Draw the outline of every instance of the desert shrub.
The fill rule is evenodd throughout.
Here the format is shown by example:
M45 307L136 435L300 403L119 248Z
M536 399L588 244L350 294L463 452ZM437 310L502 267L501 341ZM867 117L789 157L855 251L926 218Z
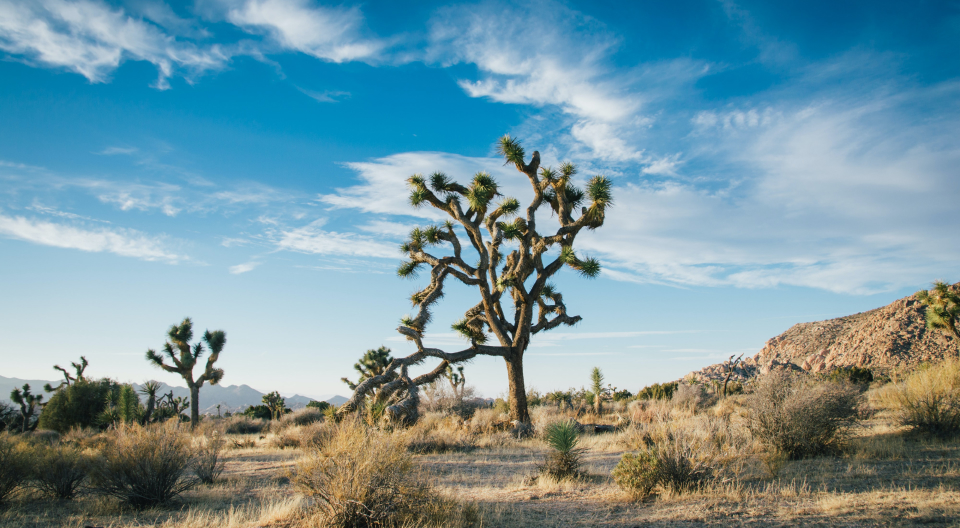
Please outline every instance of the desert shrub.
M491 434L504 431L512 427L511 423L503 419L501 412L496 409L490 408L478 409L469 420L467 423L468 428L471 432L481 434Z
M273 436L269 437L269 445L280 449L301 447L301 435L298 427L297 428L290 427L281 429L275 432Z
M238 414L250 418L260 420L272 420L273 416L273 413L269 407L265 405L255 405L248 407Z
M321 401L311 400L306 406L306 408L312 408L317 410L321 412L325 411L327 408L331 407L331 404L325 401Z
M693 435L680 430L674 431L661 431L642 437L642 442L645 446L636 453L625 453L611 475L619 487L636 498L641 498L649 494L657 487L677 493L681 493L700 487L714 475L715 471L714 463L715 457L709 444L710 436Z
M293 412L282 417L280 421L283 426L291 426L289 425L303 426L324 420L324 415L321 409L307 407Z
M509 402L503 398L496 398L494 402L493 407L499 414L509 414L510 410Z
M363 527L399 525L406 521L410 524L431 500L431 493L414 464L411 456L399 438L367 427L353 420L347 420L337 425L331 440L314 454L298 463L293 480L297 488L314 499L319 507L323 525L343 527Z
M44 407L40 415L38 428L53 430L63 433L77 427L101 427L100 416L107 408L112 397L119 397L121 386L112 380L104 378L100 380L82 381L77 381L58 390Z
M210 484L214 482L224 470L224 461L221 455L225 442L224 436L216 431L211 431L210 433L198 436L194 440L195 445L194 472L198 480L202 483Z
M653 399L668 400L672 398L674 392L678 386L678 382L670 382L661 384L655 383L640 390L635 398L640 399Z
M709 393L704 385L698 384L681 383L674 389L672 397L672 401L676 406L696 412L711 406L718 400L715 395Z
M315 422L315 423L299 428L299 444L302 449L321 449L330 439L333 435L335 428L324 422Z
M879 397L881 405L893 411L899 423L913 428L919 432L941 436L954 436L960 433L960 362L950 360L935 366L925 366L915 371L900 383L892 384L882 389Z
M748 428L753 435L770 450L792 460L835 451L840 447L849 428L855 420L860 394L853 385L830 382L817 382L788 373L772 373L759 380L749 405L750 413Z
M614 402L618 402L623 401L627 401L631 400L634 396L630 391L626 389L621 390L613 391L611 396Z
M143 508L164 503L197 484L190 474L190 470L194 463L190 436L181 430L176 423L168 423L150 426L120 425L110 435L108 446L101 452L92 465L91 477L93 488L99 493L113 497L136 508Z
M72 499L78 494L87 478L89 468L88 459L80 450L69 446L46 446L38 445L31 451L32 467L30 473L31 485L47 496L58 499Z
M577 476L580 472L582 450L577 447L579 440L579 432L576 422L572 420L563 420L551 424L546 427L544 433L544 440L551 449L546 455L543 463L540 468L541 472L558 479L563 479Z
M846 382L864 386L868 385L874 381L874 376L872 372L869 368L863 368L854 366L848 367L839 367L830 372L826 379L839 383Z
M630 419L632 423L641 424L646 424L658 422L665 420L670 415L671 404L669 401L652 399L654 400L635 400L628 405L627 409L630 414Z
M615 482L620 488L636 498L642 498L650 494L659 481L659 474L656 455L650 450L642 450L637 453L624 453L621 459L612 473Z
M4 502L10 495L24 484L29 474L31 464L29 451L26 447L6 433L1 433L0 438L0 503Z
M227 434L259 434L265 429L269 427L269 422L262 419L256 419L241 415L235 415L225 420L224 431Z

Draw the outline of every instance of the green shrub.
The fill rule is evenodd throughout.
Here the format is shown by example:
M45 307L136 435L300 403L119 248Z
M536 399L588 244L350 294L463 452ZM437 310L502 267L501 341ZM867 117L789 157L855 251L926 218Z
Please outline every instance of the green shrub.
M327 408L331 407L331 404L325 401L320 401L312 400L305 406L308 408L312 408L316 409L321 412L325 411Z
M120 424L112 433L106 446L92 465L91 477L93 488L99 493L111 496L138 509L165 503L194 486L197 481L189 475L195 463L190 436L181 431L177 423L168 423L146 426Z
M642 498L650 494L659 481L657 458L651 450L643 450L637 453L625 453L611 474L620 488L636 498Z
M79 381L58 390L44 407L39 419L39 428L53 430L63 433L77 427L100 427L100 416L107 409L109 400L115 395L119 398L120 385L109 379L87 381Z
M224 433L229 434L259 434L269 427L269 423L264 419L255 419L244 415L238 414L225 419Z
M22 443L15 440L8 433L1 433L0 438L0 503L4 502L10 495L25 483L29 475L31 464L29 451Z
M572 419L556 422L547 426L544 432L544 440L551 449L546 455L543 464L540 468L541 472L548 474L558 479L563 479L577 476L580 472L580 459L583 451L577 448L579 441L579 432L576 424Z
M661 384L655 383L640 390L637 395L637 399L649 399L668 400L672 398L674 392L677 388L679 382L670 382Z
M960 362L950 360L936 366L924 366L910 374L904 381L885 387L880 396L880 403L894 412L900 424L914 428L918 432L946 437L960 435Z
M510 411L509 402L502 398L496 398L494 402L493 407L496 411L502 414L509 414Z
M793 374L782 372L767 375L759 380L749 405L750 413L748 428L753 435L770 450L783 455L788 459L797 459L837 451L842 445L850 426L854 423L860 398L859 390L851 384L830 382L817 382L811 379L803 379Z
M848 367L840 367L833 370L827 377L828 380L835 382L847 382L859 385L868 385L874 381L874 376L872 372L869 368L863 368L854 366Z
M52 498L69 500L75 497L82 488L88 474L89 468L88 458L77 449L67 446L45 446L41 445L34 448L32 452L32 469L30 473L31 484L45 495Z
M253 406L250 406L245 409L239 414L246 417L261 420L272 420L273 416L272 410L267 405L257 405Z
M629 390L624 389L620 390L612 392L612 398L615 402L631 400L634 396Z

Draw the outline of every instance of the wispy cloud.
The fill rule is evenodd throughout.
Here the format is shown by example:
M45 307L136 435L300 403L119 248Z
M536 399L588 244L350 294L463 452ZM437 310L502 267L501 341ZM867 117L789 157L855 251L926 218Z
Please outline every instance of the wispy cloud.
M130 155L136 153L139 149L135 147L122 147L112 146L106 148L96 154L105 155Z
M169 87L168 79L179 68L191 74L222 68L229 58L219 45L203 47L176 39L155 26L99 1L92 0L68 2L64 0L10 0L0 4L0 49L19 56L32 63L65 68L85 76L90 82L105 82L110 74L126 59L148 61L156 66L159 73L156 86L161 89Z
M378 240L352 233L339 233L322 229L325 221L319 220L303 227L279 231L276 245L280 249L313 254L384 258L398 259L400 255L396 245L384 243Z
M301 87L297 87L297 90L318 102L323 103L338 103L345 99L350 97L351 93L343 91L324 91L320 92L306 89Z
M247 31L266 35L274 44L282 48L298 51L320 59L335 62L342 62L375 58L385 45L380 39L364 36L364 19L359 7L327 7L305 0L245 0L237 2L222 2L226 17L229 22Z
M162 261L174 264L188 259L166 249L162 239L133 230L100 228L96 229L87 229L40 220L30 219L20 216L8 216L0 214L0 234L12 238L48 246L75 249L90 252L104 252L151 261Z
M253 261L249 262L240 264L229 267L229 273L234 274L241 274L249 272L253 270L258 267L262 263Z

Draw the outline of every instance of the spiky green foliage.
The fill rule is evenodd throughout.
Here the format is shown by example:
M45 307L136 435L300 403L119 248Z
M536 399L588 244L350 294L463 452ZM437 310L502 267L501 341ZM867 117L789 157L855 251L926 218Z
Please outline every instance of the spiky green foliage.
M951 286L942 281L935 281L932 289L917 292L917 299L927 307L925 317L928 328L945 331L960 339L960 298L960 289L956 286Z
M150 422L157 403L157 397L161 384L154 380L150 380L143 383L140 392L147 397L147 401L144 412L144 422Z
M267 407L270 411L272 420L277 420L284 414L291 411L285 406L285 400L276 390L263 396L262 399L263 405Z
M60 371L64 377L64 380L56 387L51 386L49 383L44 385L44 390L47 392L54 392L66 386L70 386L72 382L85 381L84 372L89 364L85 357L81 355L81 363L71 362L71 366L74 368L75 374L73 376L64 368L54 364L54 369Z
M203 373L195 379L192 370L206 351L202 343L189 344L193 337L192 322L191 318L186 318L178 325L172 325L167 334L168 338L162 349L162 355L150 348L146 353L146 359L154 365L168 372L179 374L183 378L191 392L191 426L195 428L199 421L199 389L207 382L214 386L221 381L224 374L223 370L214 366L226 343L225 331L204 331L203 340L210 352Z
M497 153L504 157L507 163L513 163L520 166L524 165L525 152L519 140L506 135L499 139L497 147Z
M417 408L417 386L435 381L450 365L480 355L500 356L507 362L510 381L511 418L524 422L529 421L521 361L533 334L580 322L580 317L568 315L560 291L547 281L565 265L586 277L596 277L601 270L597 259L578 257L573 248L576 235L584 229L599 227L603 222L605 208L612 204L609 179L595 176L584 191L573 182L580 177L574 164L564 162L555 169L540 166L540 154L534 151L528 159L520 141L506 135L498 140L497 151L529 181L535 196L525 208L512 196L497 200L502 188L489 173L478 172L466 187L439 171L426 178L417 173L408 179L412 206L429 206L449 216L448 222L415 229L400 248L405 258L396 271L400 277L415 277L419 266L430 267L429 284L409 296L417 313L402 318L398 331L417 345L417 353L396 360L390 369L396 378L375 377L376 382L355 383L354 396L337 411L341 415L360 410L370 392L384 389L395 402L384 411L393 419L408 416ZM451 279L478 289L481 302L468 309L451 327L470 342L470 348L453 354L423 346L423 339L434 305L443 298L445 284ZM553 210L560 225L554 233L539 233L536 215L545 207ZM420 363L429 356L442 360L433 370L414 378L407 375L407 368ZM442 246L436 254L432 246ZM589 208L583 207L589 196Z
M594 397L594 405L596 413L600 415L602 411L602 402L605 391L603 387L604 377L599 367L594 367L591 372L590 378L591 382L591 391Z
M582 450L577 447L579 443L579 433L576 423L571 420L565 420L549 424L544 432L544 440L551 449L547 454L540 470L560 480L577 476L580 470Z

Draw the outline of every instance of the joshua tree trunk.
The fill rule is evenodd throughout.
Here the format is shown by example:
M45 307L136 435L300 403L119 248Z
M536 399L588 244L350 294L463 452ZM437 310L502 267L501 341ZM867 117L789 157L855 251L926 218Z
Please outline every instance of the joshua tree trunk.
M199 422L199 394L200 386L194 382L189 385L191 400L190 404L191 410L191 428L195 427Z
M487 172L476 173L469 187L458 184L439 171L428 178L415 174L408 179L411 188L410 203L416 208L427 204L451 217L445 224L414 229L401 249L408 259L397 269L400 277L415 277L421 265L430 268L430 284L410 297L417 314L403 318L398 331L416 344L417 351L406 357L393 359L383 373L371 377L356 385L353 396L337 411L341 415L362 408L363 400L375 391L386 402L394 395L406 393L398 403L387 408L386 415L395 420L411 422L416 420L415 403L418 399L418 386L433 381L445 373L448 366L481 355L504 357L507 366L512 420L529 421L524 383L522 359L533 335L579 322L582 317L568 315L560 293L549 280L565 265L590 278L599 275L600 265L595 259L577 257L572 244L580 230L602 227L606 208L612 204L610 181L601 175L591 178L583 191L572 184L577 168L566 162L556 170L540 166L540 154L534 151L528 164L519 141L507 136L501 138L498 151L529 180L534 197L524 211L517 199L505 197L494 205L493 200L501 195L496 181ZM451 353L422 345L432 306L442 298L446 279L452 279L477 289L479 303L466 311L463 318L451 326L469 342L469 348ZM559 226L555 233L542 235L537 230L536 212L543 206L549 206ZM408 368L430 357L442 360L436 369L415 378L408 377ZM427 252L430 246L449 244L441 257ZM506 297L513 306L512 314L502 305ZM496 339L498 346L486 345L491 337ZM473 251L468 257L462 250Z
M509 384L509 401L511 418L523 422L529 422L529 417L527 405L527 399L524 381L524 375L522 361L522 354L517 354L515 358L511 360L507 358L506 362Z

